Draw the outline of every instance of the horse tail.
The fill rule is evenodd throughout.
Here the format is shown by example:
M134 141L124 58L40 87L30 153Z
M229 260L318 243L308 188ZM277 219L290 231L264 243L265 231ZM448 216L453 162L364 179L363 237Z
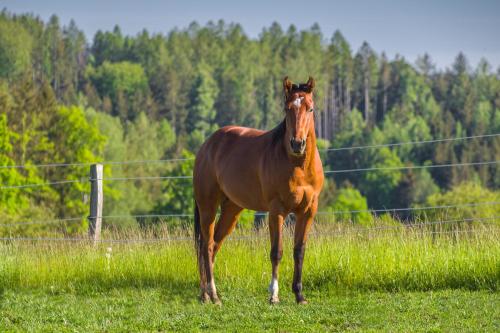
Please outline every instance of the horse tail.
M198 204L195 199L194 204L194 238L197 261L200 275L201 286L206 285L206 279L205 265L204 258L202 254L202 238L200 216Z
M194 202L194 235L195 247L198 258L199 257L201 253L201 240L202 242L201 235L201 231L200 218L199 209L196 200Z

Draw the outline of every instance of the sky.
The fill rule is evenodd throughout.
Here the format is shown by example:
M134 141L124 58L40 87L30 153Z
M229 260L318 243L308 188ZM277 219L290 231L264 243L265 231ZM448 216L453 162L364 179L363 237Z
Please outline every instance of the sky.
M321 0L282 1L264 0L241 1L219 0L204 1L186 0L178 1L144 0L140 1L94 0L79 1L57 0L0 0L0 7L14 13L32 13L47 21L52 14L56 14L64 25L73 19L91 41L96 30L111 30L117 23L125 34L134 35L145 28L151 32L167 34L173 28L185 28L193 21L203 24L220 19L241 24L247 35L256 39L264 27L269 27L275 20L286 29L291 23L299 29L307 29L315 23L319 23L326 42L330 39L334 31L338 29L342 32L355 52L365 40L379 53L383 51L392 59L397 53L413 63L418 56L428 52L439 69L450 67L457 54L462 50L474 67L482 57L487 59L494 69L500 66L500 0L447 0L353 0L349 1Z

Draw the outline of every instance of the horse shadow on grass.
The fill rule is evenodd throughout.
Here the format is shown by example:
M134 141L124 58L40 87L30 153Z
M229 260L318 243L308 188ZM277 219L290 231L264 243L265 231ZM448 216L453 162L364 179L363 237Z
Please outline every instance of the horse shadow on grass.
M100 275L87 275L87 276L70 280L64 283L54 283L50 285L22 287L11 286L11 290L19 289L25 291L29 290L42 292L48 295L55 295L70 294L78 296L90 296L98 294L110 294L119 293L122 291L148 291L157 290L161 297L162 301L169 302L175 302L185 304L193 303L197 298L199 289L198 281L193 277L193 279L163 279L155 276L145 277L122 276L114 279L105 279ZM0 300L5 289L0 287Z

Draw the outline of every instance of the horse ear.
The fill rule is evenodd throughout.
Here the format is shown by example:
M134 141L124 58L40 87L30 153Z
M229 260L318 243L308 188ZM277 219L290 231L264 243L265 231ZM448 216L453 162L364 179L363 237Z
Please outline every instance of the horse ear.
M287 99L292 90L293 85L291 81L287 78L289 77L287 75L283 80L283 86L285 97L285 99Z
M312 92L315 86L315 82L314 78L310 76L306 84L308 88L309 92Z

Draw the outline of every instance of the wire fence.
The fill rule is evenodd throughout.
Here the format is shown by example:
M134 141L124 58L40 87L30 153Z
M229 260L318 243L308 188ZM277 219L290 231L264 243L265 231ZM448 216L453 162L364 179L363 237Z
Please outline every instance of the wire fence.
M35 168L41 168L60 167L89 166L93 164L114 165L119 165L142 164L158 163L175 162L180 162L190 160L194 160L194 158L173 158L169 159L149 160L142 160L120 161L115 161L77 162L61 163L39 164L13 165L0 166L0 169L12 169Z
M100 239L96 241L92 241L84 237L63 237L59 238L55 237L0 237L0 241L7 242L16 242L20 241L37 242L67 242L96 243L94 242L103 243L158 243L173 242L192 241L193 237L186 236L184 237L170 237L148 238L113 239ZM477 229L471 229L469 230L441 230L437 231L433 230L421 230L420 233L425 235L426 234L474 234L484 232L490 232L489 230ZM269 238L266 235L257 234L249 236L233 236L228 238L229 241L250 240L260 240ZM318 233L311 233L310 236L315 237L332 237L359 233L359 229L355 232L348 232L344 231L340 232ZM369 229L365 229L364 232L369 232ZM380 230L382 229L374 229L370 231Z
M500 220L500 215L498 216L483 217L473 218L467 218L435 221L416 223L406 223L398 225L381 226L365 227L353 227L343 231L344 234L347 233L368 232L384 230L417 229L421 227L436 226L464 223L479 223L485 225L492 225L498 227L498 224L492 221ZM451 230L454 231L459 231L457 230ZM499 229L500 232L500 226Z
M390 171L399 170L426 169L433 168L458 167L472 166L483 165L489 165L496 164L500 163L500 161L484 161L474 162L460 163L440 164L417 166L388 167L381 167L359 168L354 169L334 170L326 171L323 173L328 174L341 173L356 172L373 171L392 170Z
M413 141L393 143L379 144L373 145L357 146L353 146L336 148L332 148L324 149L324 151L336 151L355 150L374 149L386 147L395 147L409 145L417 145L433 143L449 142L456 141L460 141L474 139L494 137L500 136L500 132L496 134L488 134L484 135L468 136L452 138L447 138L437 139L418 141Z
M500 205L500 201L494 201L490 202L478 202L449 205L423 206L424 207L403 207L359 210L329 211L318 211L315 216L330 215L349 215L363 213L367 213L374 214L395 212L410 211L440 210L479 207L483 206ZM89 217L83 216L79 217L75 217L58 219L31 221L29 221L10 223L0 223L0 227L14 227L41 224L58 224L80 222ZM129 215L105 215L96 217L96 218L109 219L123 219L130 218L137 219L166 218L193 218L194 214L151 214ZM260 216L264 217L269 214L266 212L255 212L253 216ZM220 214L215 215L219 216Z
M43 183L8 185L1 185L0 190L35 188L80 183L97 180L110 181L126 181L149 180L163 180L186 179L192 179L191 175L179 175L177 176L159 176L115 177L108 177L100 179L77 179L55 180ZM325 175L343 173L349 173L373 171L389 171L404 170L425 169L455 167L462 167L499 164L499 160L493 161L483 161L459 163L437 164L433 164L416 166L412 165L408 166L388 167L375 167L323 171ZM392 143L372 145L344 147L326 149L323 151L334 151L353 150L372 149L386 147L394 147L406 145L415 145L435 143L467 140L483 138L498 137L500 133L459 137L453 138L446 138L429 140ZM97 163L105 165L149 164L152 163L177 162L192 160L194 158L170 158L172 159L148 160L120 161L106 161ZM0 169L7 168L36 168L59 167L84 166L89 166L96 163L84 162L86 163L60 163L44 164L12 165L0 166Z
M114 165L144 164L155 163L184 162L182 161L194 160L194 158L171 158L169 159L147 160L115 161L106 161L84 162L67 162L43 164L8 165L0 166L0 169L6 169L15 168L19 169L24 168L38 168L61 167L88 166L93 164ZM496 133L492 134L488 134L471 136L467 136L451 138L444 138L428 140L416 141L401 142L380 144L359 146L353 146L334 148L321 149L320 151L324 151L328 152L333 151L358 150L383 148L384 147L395 147L409 145L417 145L434 143L460 141L476 139L496 137L500 136L500 133Z
M55 180L42 183L7 185L0 186L0 190L35 188L99 181L138 181L161 180L192 180L192 175L164 175L160 176L152 175L150 176L110 177ZM500 202L479 202L449 205L418 207L387 208L358 210L334 211L318 211L317 216L332 215L347 215L363 213L376 214L387 212L412 212L430 210L438 210L454 209L492 205L499 205ZM460 167L464 167L499 164L499 160L494 161L482 161L458 163L397 166L398 167L383 166L335 170L328 170L324 172L325 176L342 173L352 173L374 171L389 171L423 169ZM353 150L376 149L386 147L398 147L408 145L417 145L468 140L484 138L499 137L500 133L483 135L415 141L346 147L323 149L327 152ZM27 221L8 223L0 223L0 227L21 227L35 225L77 223L87 218L86 216L56 219ZM132 218L136 219L159 218L192 218L193 214L144 214L140 215L104 215L99 217L103 219L113 219ZM63 163L15 165L0 166L0 169L4 169L74 167L89 166L95 163L84 162L86 163ZM170 158L172 159L120 161L106 161L98 163L105 165L125 165L179 162L193 160L193 158ZM87 238L47 238L46 240L58 240L87 241ZM435 224L457 223L458 219L451 221L435 221ZM17 240L31 240L40 238L20 237ZM254 216L264 216L268 213L256 212ZM483 218L477 218L473 220L482 222ZM14 238L0 238L0 240L11 240ZM499 217L491 217L487 219L495 220ZM362 230L376 230L367 227ZM466 218L459 221L467 221ZM430 226L433 223L425 223Z
M83 183L89 181L95 181L99 180L106 181L126 181L149 180L175 180L179 179L188 180L194 177L187 175L181 175L179 176L148 176L126 177L90 178L86 180L60 180L43 183L26 184L16 185L4 185L0 186L0 190L31 188L58 185L78 183ZM500 163L499 159L494 161L486 161L462 163L440 164L417 166L386 167L357 168L355 169L331 170L324 171L325 176L338 173L347 173L371 171L390 171L401 170L424 169L454 167L462 167L484 165L491 165Z
M86 217L74 217L70 218L63 218L59 219L43 220L27 221L23 222L7 223L0 223L0 227L15 227L22 226L35 225L58 224L72 222L80 222Z
M15 189L31 188L35 188L49 186L60 185L78 183L83 183L86 181L84 180L59 180L57 181L53 181L45 183L24 184L20 185L5 185L0 187L0 190Z
M482 225L490 225L496 227L496 231L500 231L500 227L491 221L500 220L500 216L489 216L491 217L458 219L411 224L392 225L388 226L360 227L352 227L333 231L311 232L309 236L316 237L332 237L352 234L356 235L360 235L368 233L392 230L408 231L415 232L422 235L443 234L474 234L484 232L492 232L492 229L483 229L479 228L469 229L459 229L445 230L425 229L425 227L455 224L460 223L478 223ZM0 237L0 241L7 242L16 242L20 241L37 242L70 242L93 243L148 243L169 242L190 241L194 240L192 236L177 236L165 237L143 238L129 238L113 239L113 238L93 240L81 236L79 237ZM267 239L268 235L264 233L255 233L251 235L237 235L229 236L228 240L254 240ZM284 235L288 237L292 236L293 232L285 232Z

